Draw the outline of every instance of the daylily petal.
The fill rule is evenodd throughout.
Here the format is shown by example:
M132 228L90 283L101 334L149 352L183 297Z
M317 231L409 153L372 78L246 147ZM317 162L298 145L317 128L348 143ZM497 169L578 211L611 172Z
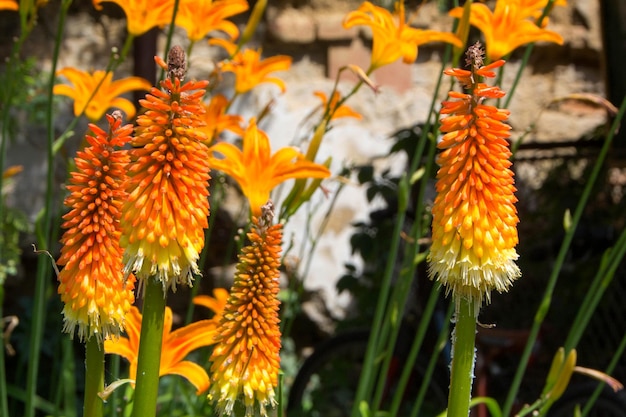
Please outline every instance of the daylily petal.
M282 55L276 56L261 60L261 52L250 49L240 51L229 61L224 62L221 66L221 70L225 72L233 72L235 75L235 91L240 94L248 92L258 84L269 82L278 85L284 93L285 87L284 82L274 77L269 77L270 73L289 69L292 61L291 57ZM211 42L231 49L233 53L234 51L228 43L220 42Z
M229 175L238 182L241 189L248 199L253 215L259 215L261 208L267 201L273 188L280 183L291 178L325 178L330 176L330 172L325 166L306 160L305 156L292 147L281 148L276 154L271 155L270 143L266 134L257 128L255 120L252 118L244 135L243 142L243 151L239 151L235 146L223 142L213 146L209 150L212 154L221 153L225 158L219 159L214 156L210 159L211 167Z
M114 3L124 10L127 18L127 30L131 35L138 36L146 32L154 27L161 27L171 22L174 3L174 0L93 0L94 7L99 10L102 9L101 3L106 2Z
M223 0L219 1L203 0L184 0L180 2L178 13L176 17L176 25L185 28L188 36L191 41L198 41L211 32L218 30L227 34L231 40L238 37L239 31L235 24L225 19L248 10L248 3L244 0Z
M189 361L182 361L170 366L167 370L167 374L175 374L183 377L189 381L196 389L196 394L199 395L210 387L210 380L208 375L204 368L197 364Z

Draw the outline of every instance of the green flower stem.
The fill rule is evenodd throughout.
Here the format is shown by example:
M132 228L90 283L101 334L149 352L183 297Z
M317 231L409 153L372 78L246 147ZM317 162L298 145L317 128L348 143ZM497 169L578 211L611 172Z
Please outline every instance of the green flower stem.
M448 406L448 417L467 417L469 413L473 376L475 357L476 318L474 314L475 309L474 304L464 297L460 297L460 300L455 300L456 307L455 316L456 322L452 342L453 355L451 369L451 379Z
M102 343L100 343L96 337L92 336L87 340L86 345L85 378L84 416L99 417L103 416L103 401L98 395L104 388L104 348Z
M53 97L54 75L56 71L64 26L71 0L64 0L61 5L52 60L51 74L47 94L48 103L46 115L47 139L47 157L46 190L44 205L42 216L38 219L36 228L39 235L38 244L41 249L49 249L52 241L56 239L56 231L52 229L53 221L54 194L56 190L54 186L54 158L53 147L54 143L53 108ZM26 379L26 400L24 417L34 417L37 398L36 391L37 387L40 353L43 336L45 317L46 295L48 291L49 274L51 269L50 260L45 256L40 256L38 260L34 293L33 298L33 305L31 335L29 346L29 358Z
M6 383L5 351L5 344L6 342L3 336L0 340L2 344L0 348L0 411L0 415L7 416L9 415L8 410L8 405ZM4 317L3 316L3 311L4 289L3 285L0 285L0 318ZM4 330L3 326L1 330Z
M562 266L568 253L577 226L589 200L593 187L597 180L614 138L626 111L626 97L625 97L613 122L609 133L597 158L593 168L589 176L581 197L573 214L570 228L567 230L549 278L539 307L535 315L526 346L520 359L516 373L510 387L503 409L503 416L510 415L524 373L542 324L551 304L552 296Z
M144 287L145 291L139 350L138 355L138 363L134 401L132 417L140 417L155 416L157 402L159 379L160 362L163 332L166 298L164 294L162 284L153 277L146 279Z

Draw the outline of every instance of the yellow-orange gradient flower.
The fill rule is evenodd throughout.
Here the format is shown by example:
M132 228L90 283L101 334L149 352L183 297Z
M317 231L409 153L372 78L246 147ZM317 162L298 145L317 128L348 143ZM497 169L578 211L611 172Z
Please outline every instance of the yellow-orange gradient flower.
M344 117L352 117L358 119L362 119L362 115L355 111L350 107L344 104L338 105L341 97L338 91L334 92L331 99L329 104L327 97L325 93L321 91L315 91L314 94L317 97L322 101L322 106L325 112L331 113L331 119L336 119Z
M79 116L83 111L89 120L93 122L98 122L109 108L117 108L122 110L128 118L133 118L136 112L133 102L119 96L127 92L135 90L150 90L151 86L147 80L139 77L129 77L112 82L113 73L104 71L84 72L68 66L56 73L66 78L74 85L58 84L53 87L53 94L68 96L74 100L74 115Z
M184 360L190 352L204 346L212 345L216 336L218 321L214 319L198 321L172 331L173 317L172 310L166 306L160 364L159 376L175 374L184 377L195 386L198 395L209 387L209 378L204 368L193 362ZM133 306L127 317L125 329L127 337L122 337L105 340L104 344L105 354L116 354L123 357L129 361L129 378L136 381L136 378L142 319L142 315L137 307ZM221 317L222 311L214 310L216 317ZM216 302L216 306L224 305Z
M248 4L246 0L181 0L176 18L176 25L184 28L187 32L188 38L194 42L200 40L210 32L215 31L220 31L225 33L231 39L236 39L239 35L238 27L233 23L225 19L248 10Z
M18 1L14 0L0 0L0 10L6 10L17 11L19 7Z
M273 72L289 70L293 58L283 55L274 56L261 60L261 50L246 49L238 52L232 59L221 64L221 70L224 72L232 72L235 76L235 91L240 94L246 93L261 83L272 83L276 85L284 92L286 88L284 81L280 78L268 76ZM219 44L227 49L230 53L235 51L228 43L221 42ZM211 43L217 44L215 41Z
M516 197L507 139L510 127L504 123L510 112L484 103L486 99L503 97L505 93L496 86L491 87L480 81L483 77L492 78L495 74L492 70L503 65L505 61L498 61L486 66L482 65L483 54L478 44L468 49L468 62L471 66L471 71L458 69L446 70L446 74L456 77L465 88L467 93L450 92L449 97L456 100L443 102L441 114L447 116L441 120L441 131L445 133L437 148L442 150L437 161L440 166L437 176L437 195L433 206L432 243L429 259L429 273L447 287L458 301L462 296L474 303L477 313L484 299L489 303L491 290L506 291L521 274L515 262L518 256L514 248L518 242L517 228L518 218L515 206Z
M230 131L238 135L242 136L244 131L241 125L243 122L243 116L231 114L226 114L228 104L228 100L223 94L216 94L211 99L210 103L204 104L205 112L202 117L206 125L198 129L203 132L207 138L204 144L209 145L218 137L220 133L226 130Z
M210 157L210 166L231 176L239 185L242 191L249 201L252 213L256 216L260 215L262 205L269 200L271 190L282 182L289 179L302 178L325 178L330 176L330 171L325 166L311 162L294 147L284 147L271 156L270 142L266 134L257 128L255 119L251 119L243 138L243 150L238 149L235 145L225 142L218 143L209 149L212 154L218 153L223 155L224 159L219 159L214 156Z
M282 224L272 225L273 219L272 204L268 203L263 208L261 216L253 219L252 227L248 237L250 243L242 249L239 260L231 293L218 329L217 341L211 357L211 385L208 398L216 403L220 415L231 416L235 402L242 399L246 409L245 417L251 417L255 415L267 416L267 408L276 405L276 389L280 364L279 352L281 347L278 311L279 271L282 234Z
M207 138L195 129L203 125L201 116L204 111L201 101L207 81L192 81L182 84L181 79L184 75L185 61L184 53L180 47L173 47L168 56L168 64L155 57L159 65L169 69L167 78L161 83L162 89L153 88L140 103L148 110L138 118L128 172L130 178L128 182L129 197L124 207L122 222L125 271L135 273L140 280L154 276L162 282L164 289L171 288L175 290L178 283L191 284L193 273L199 273L197 261L204 244L204 230L208 225L207 217L209 212L208 191L209 169L207 147L202 143Z
M470 19L470 24L476 27L483 32L486 48L487 57L491 62L501 58L523 45L539 41L553 42L562 45L564 40L558 33L538 27L534 22L528 19L532 12L538 10L533 6L524 4L530 2L522 0L497 0L493 13L485 4L475 2L471 4ZM454 17L461 18L463 13L463 7L458 7L451 10L449 14ZM533 1L533 4L539 2Z
M397 1L395 5L396 9L393 15L385 8L374 5L366 0L357 10L349 13L344 20L343 25L346 29L359 25L371 27L373 38L373 43L371 61L368 73L378 68L392 63L401 57L405 63L412 63L416 60L418 53L418 46L426 43L439 41L450 43L458 47L462 47L461 42L454 34L413 28L406 24L404 6L403 1Z
M78 153L75 159L76 171L71 173L69 195L65 200L65 205L71 208L70 212L63 216L65 232L61 240L62 247L58 265L65 265L58 277L60 283L58 291L64 304L64 331L73 335L77 327L80 340L85 340L94 335L100 340L104 337L119 336L123 328L125 317L134 301L134 276L124 277L122 271L122 250L119 245L121 207L126 195L121 183L125 180L125 171L129 159L127 151L118 149L128 142L132 133L132 125L123 126L120 113L115 111L114 116L108 115L109 131L105 131L94 125L89 125L93 134L85 137L90 146Z
M175 0L93 0L94 7L98 10L102 9L102 3L107 2L117 4L125 13L127 20L127 29L128 33L134 36L138 36L146 32L154 27L161 27L171 22L174 5Z

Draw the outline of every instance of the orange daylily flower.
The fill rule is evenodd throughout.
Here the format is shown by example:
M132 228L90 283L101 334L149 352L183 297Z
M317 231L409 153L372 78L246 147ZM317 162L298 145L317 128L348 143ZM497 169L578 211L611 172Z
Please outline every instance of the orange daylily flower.
M439 41L450 43L458 47L462 47L461 42L454 34L413 28L406 24L403 1L396 1L396 10L393 15L386 9L365 1L357 10L349 13L344 20L343 25L346 29L359 25L369 26L373 34L373 43L371 61L368 73L378 68L392 63L401 57L405 63L412 63L416 60L418 53L418 46L426 43Z
M17 11L19 8L19 3L15 0L0 0L0 10L6 10Z
M176 18L176 25L184 28L187 32L188 38L193 42L200 40L211 31L221 31L228 35L229 39L236 39L239 35L239 29L235 24L225 19L248 10L248 5L246 0L181 0Z
M136 112L135 107L132 102L125 98L119 96L127 92L135 90L150 90L151 84L145 79L138 77L129 77L112 82L112 73L103 71L85 72L71 67L67 67L58 71L57 74L66 77L73 85L61 84L54 85L53 94L68 96L74 100L74 113L77 117L83 112L92 123L100 120L109 108L119 108L126 114L127 118L133 118Z
M302 178L325 178L330 176L330 172L325 166L311 162L294 147L284 147L271 156L270 142L266 134L257 128L256 121L252 118L243 138L243 151L234 145L226 142L221 142L213 146L208 150L213 154L218 153L224 155L223 160L212 156L209 162L212 168L224 172L236 180L244 194L248 198L253 215L258 216L261 212L261 206L269 200L271 190L279 184L289 179Z
M354 110L348 106L344 104L337 106L341 96L338 91L335 91L332 96L330 103L328 103L328 99L325 93L321 91L315 91L314 94L316 96L322 101L322 107L331 114L331 119L335 119L345 117L352 117L358 119L362 119L362 115Z
M114 3L124 10L127 20L127 29L128 33L134 36L138 36L148 31L154 27L161 27L167 24L171 23L174 4L174 0L93 0L94 7L98 10L102 9L101 3L107 2Z
M165 312L159 376L170 375L179 375L185 378L196 387L197 395L208 389L210 383L209 378L204 368L193 362L183 360L190 352L204 346L209 346L215 343L214 339L217 334L217 321L213 319L198 321L172 331L173 317L172 310L167 306ZM104 340L104 349L106 354L116 354L123 357L129 361L129 379L136 380L138 357L142 319L142 315L137 307L133 306L127 316L125 328L127 337L122 337ZM222 311L215 311L216 316L221 317Z
M522 45L539 41L553 42L562 45L564 40L558 33L538 27L535 23L527 19L533 9L526 7L524 0L497 0L493 13L485 4L472 2L470 14L470 24L482 31L485 39L486 51L487 58L491 61L495 61L507 55ZM463 7L456 7L448 13L455 18L461 18L463 11Z
M485 298L489 303L491 290L506 291L521 274L515 261L518 257L515 248L518 242L517 225L519 221L515 205L515 189L507 139L510 135L510 127L503 122L509 117L509 111L484 104L484 100L501 98L506 94L496 86L492 87L482 82L482 78L492 78L496 76L492 70L505 64L502 60L483 67L483 51L477 44L468 50L469 61L472 65L471 70L451 69L444 73L456 77L468 93L449 92L449 97L457 100L443 101L440 114L449 115L441 120L441 131L445 134L437 146L442 152L438 155L437 193L432 210L432 242L429 258L429 273L432 278L436 277L458 301L461 297L473 303L477 314Z
M284 81L276 77L270 77L269 74L274 72L287 70L291 67L292 58L284 55L273 56L261 61L261 50L246 49L238 52L232 59L221 64L221 70L225 72L233 72L235 75L235 91L240 94L246 93L256 86L262 83L274 83L284 92L286 88ZM218 44L226 48L231 53L237 50L230 47L233 43L222 42L216 38L212 44Z
M249 244L242 249L239 259L232 289L217 331L216 342L211 358L212 380L208 398L215 402L220 415L232 415L234 404L241 398L246 409L245 416L250 417L257 415L268 417L267 409L276 405L276 390L280 365L281 336L278 313L280 303L277 297L279 289L281 244L282 240L282 224L273 224L273 206L269 201L263 208L260 218L253 217L251 230L248 234Z
M520 15L526 17L532 17L536 19L540 17L543 12L549 1L550 0L519 0L520 4ZM552 5L552 7L557 6L567 6L567 0L555 0Z
M210 145L219 135L223 131L228 130L242 136L244 131L241 126L244 117L237 115L225 114L228 103L228 99L224 95L218 94L211 98L210 103L204 104L205 112L202 118L206 125L197 129L206 135L205 145Z
M72 335L77 327L80 340L89 339L93 334L99 339L119 335L123 329L124 320L134 300L134 276L124 277L122 270L122 250L119 246L121 207L127 195L123 188L126 166L129 161L128 151L117 149L129 143L133 125L122 126L121 114L114 112L114 116L107 115L109 131L105 131L94 125L89 126L94 135L84 136L89 145L75 157L76 171L71 173L70 183L67 187L70 192L64 203L72 210L63 216L64 222L62 226L66 230L61 240L62 247L58 265L65 265L57 277L60 283L58 291L64 304L64 331Z
M214 316L210 319L218 323L221 319L221 317L226 306L229 295L229 291L223 288L215 288L213 291L213 296L205 295L200 295L193 298L193 303L207 308L214 312Z
M207 138L196 129L203 125L201 115L204 111L201 100L209 81L192 81L182 84L181 79L186 68L184 52L180 46L174 46L169 53L167 65L160 57L155 57L157 64L168 71L166 79L161 82L162 89L153 88L141 105L148 110L138 117L136 131L132 142L131 159L128 169L129 179L127 183L129 195L123 209L121 246L125 248L124 260L126 272L134 272L140 280L153 277L162 282L164 290L171 288L176 291L176 284L191 285L194 273L200 273L197 263L204 244L204 230L208 225L209 204L208 195L209 168L207 147L203 143Z

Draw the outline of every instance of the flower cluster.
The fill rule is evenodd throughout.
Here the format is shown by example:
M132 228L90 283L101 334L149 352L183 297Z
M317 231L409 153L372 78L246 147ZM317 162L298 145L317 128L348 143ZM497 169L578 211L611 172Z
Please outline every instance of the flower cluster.
M511 128L503 122L508 118L509 112L484 103L488 99L502 98L505 93L496 86L488 86L480 79L496 77L492 70L505 64L500 60L484 67L482 47L475 45L468 49L468 70L457 69L445 70L446 74L455 77L467 92L450 92L449 97L456 100L444 101L440 114L449 116L442 119L440 130L445 133L437 147L443 151L438 155L437 194L433 208L432 243L429 259L430 275L438 278L456 298L463 297L474 303L476 315L485 298L489 303L491 290L506 291L515 279L521 275L515 261L518 257L515 248L518 242L517 228L518 218L515 206L515 189L507 139Z
M65 306L63 311L65 324L64 331L74 334L76 327L81 341L94 335L99 339L119 335L123 329L125 318L134 301L134 275L124 278L122 271L122 250L119 246L121 207L127 195L123 187L129 157L127 151L118 149L131 140L132 125L122 125L121 114L107 115L109 126L108 132L94 125L89 125L93 135L84 136L90 146L79 152L75 159L76 171L72 173L68 189L70 193L64 204L72 209L65 216L63 226L66 230L61 240L62 247L58 265L65 265L58 277L60 283L58 291Z
M168 70L168 77L161 83L163 90L153 88L141 105L148 110L137 119L137 128L132 143L131 159L128 169L130 191L124 207L122 222L123 233L121 243L125 250L124 260L126 273L134 272L140 280L155 277L162 282L164 289L171 288L175 290L178 283L191 284L194 273L199 273L197 262L204 243L204 228L208 227L209 202L208 197L208 182L209 178L208 151L203 143L207 138L196 129L204 124L200 116L204 111L201 101L207 81L181 83L185 67L184 53L180 47L173 47L168 57L168 64L157 58L159 65Z
M234 283L219 326L217 340L211 359L212 383L208 397L217 404L220 415L231 415L236 401L242 399L246 409L246 417L253 417L257 411L263 416L267 416L267 408L276 405L276 391L280 361L279 352L281 345L278 313L279 303L277 296L279 289L279 272L282 237L282 224L273 225L273 205L269 203L263 206L260 216L252 219L252 230L248 234L249 244L242 249L237 266Z

